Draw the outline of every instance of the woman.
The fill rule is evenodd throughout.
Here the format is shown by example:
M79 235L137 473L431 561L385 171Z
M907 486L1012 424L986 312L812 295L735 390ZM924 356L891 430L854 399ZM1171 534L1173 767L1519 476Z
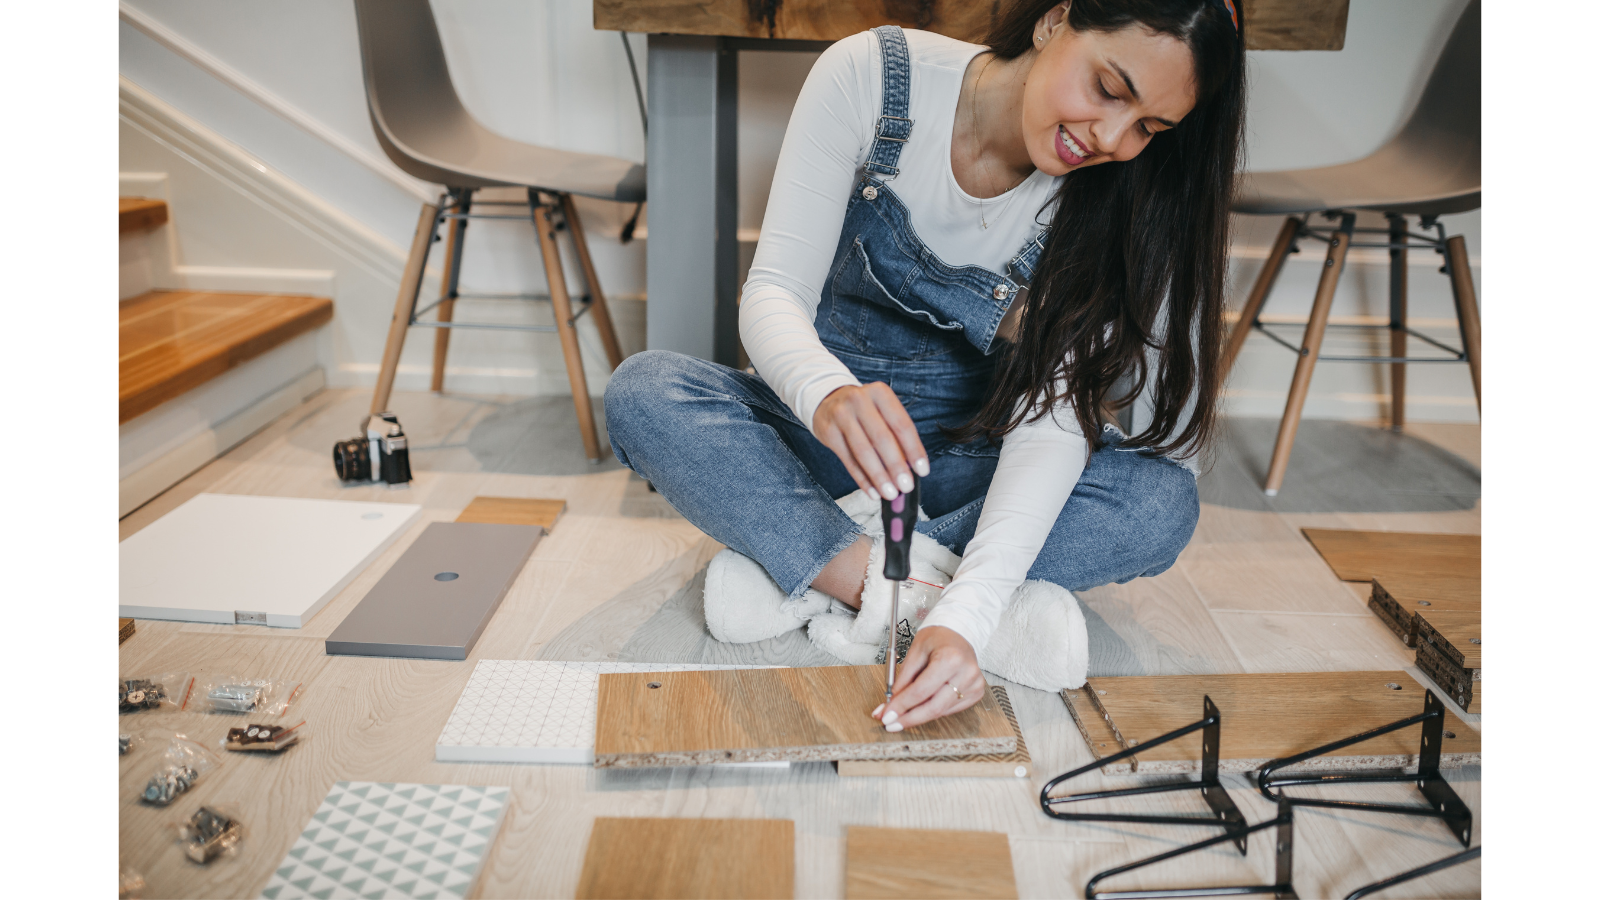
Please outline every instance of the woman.
M837 42L819 57L797 101L780 155L761 238L741 300L740 331L757 375L662 351L635 355L614 373L605 398L613 451L701 529L728 546L707 572L706 617L716 637L755 641L811 621L812 638L842 657L888 639L876 504L919 486L924 515L913 545L913 576L948 586L911 641L893 699L873 712L891 732L969 707L983 694L980 658L1008 678L1082 683L1087 637L1071 591L1163 572L1188 542L1198 517L1197 460L1215 420L1228 211L1243 124L1243 38L1234 0L1017 0L988 37L988 48L928 33L884 27ZM1066 673L1029 678L1013 658L1043 634L1046 654L1079 659ZM1133 434L1110 424L1108 410L1132 405ZM859 607L855 620L827 612Z

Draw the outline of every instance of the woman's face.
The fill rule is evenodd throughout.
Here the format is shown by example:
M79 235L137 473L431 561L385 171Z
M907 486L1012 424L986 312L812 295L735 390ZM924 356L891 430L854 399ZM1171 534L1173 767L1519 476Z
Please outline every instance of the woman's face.
M1074 31L1065 19L1065 5L1055 7L1035 24L1034 47L1039 52L1024 87L1022 118L1027 150L1035 166L1053 176L1100 163L1133 159L1147 144L1153 134L1176 126L1196 105L1192 54L1182 42L1170 36L1155 34L1137 24L1114 32Z

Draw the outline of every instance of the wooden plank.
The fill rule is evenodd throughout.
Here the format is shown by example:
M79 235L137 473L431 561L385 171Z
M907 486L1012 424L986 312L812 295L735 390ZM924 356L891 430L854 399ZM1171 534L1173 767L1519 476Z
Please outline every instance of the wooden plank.
M767 819L595 818L575 897L585 900L631 900L693 898L792 898L794 894L794 821Z
M988 689L994 696L1017 740L1017 749L1010 753L989 753L966 756L933 756L888 760L840 760L835 763L838 774L843 777L869 776L934 777L1005 777L1026 778L1032 774L1032 762L1013 708L1004 687L991 684Z
M847 831L845 897L851 900L894 900L898 898L928 898L934 900L973 898L1012 900L1018 896L1008 836L999 832L888 828L852 826Z
M1481 568L1481 536L1475 535L1303 528L1302 533L1317 550L1339 578L1346 581L1370 581L1377 577L1398 575L1459 580L1468 576L1476 578Z
M1425 642L1431 644L1456 666L1470 674L1481 669L1481 641L1482 637L1481 612L1477 610L1455 610L1430 609L1417 612L1419 623L1418 634L1419 644Z
M1475 576L1469 579L1453 579L1445 577L1392 574L1373 580L1369 607L1410 647L1416 647L1420 625L1417 615L1425 611L1459 611L1477 614L1481 609L1481 587Z
M331 299L304 295L206 292L200 291L155 291L122 303L119 318L119 417L123 423L305 332L330 322L334 311Z
M119 618L119 645L124 642L135 633L135 620L131 618Z
M1448 658L1432 643L1424 640L1417 644L1416 666L1431 679L1468 713L1482 714L1482 691L1481 668L1463 669Z
M896 733L887 732L869 713L883 698L883 672L878 666L828 666L823 667L684 672L604 674L600 675L595 754L595 767L687 766L725 762L820 761L1015 752L1017 740L991 692L969 709Z
M1083 691L1062 693L1078 720L1103 716L1123 749L1139 744L1201 719L1203 697L1209 695L1222 714L1221 772L1247 772L1270 760L1292 755L1420 713L1423 705L1423 688L1403 671L1089 678ZM1420 724L1308 761L1303 767L1335 769L1395 768L1415 764L1421 738ZM1103 769L1108 774L1198 772L1201 738L1198 732L1141 753L1131 766L1127 761ZM1480 762L1480 735L1447 710L1441 765L1452 767ZM1117 751L1089 744L1097 759ZM1090 702L1090 709L1080 708L1084 698Z
M168 222L168 207L164 201L157 199L130 197L119 197L119 234L158 227Z
M780 3L754 3L747 0L594 0L594 28L605 30L831 42L886 23L930 31L968 42L982 43L999 13L1002 4L963 2L959 0L883 0L863 3L840 0L786 0ZM1262 50L1338 50L1343 48L1349 0L1243 0L1247 48Z
M462 523L477 523L531 525L540 526L549 532L566 508L566 501L558 499L518 498L476 496L454 521Z

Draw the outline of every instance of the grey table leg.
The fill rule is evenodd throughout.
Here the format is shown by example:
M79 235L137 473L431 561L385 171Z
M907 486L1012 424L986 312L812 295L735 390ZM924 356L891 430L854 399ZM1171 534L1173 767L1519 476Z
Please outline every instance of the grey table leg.
M648 37L649 133L648 142L647 347L675 351L736 366L738 350L737 323L737 52L725 38L652 34Z

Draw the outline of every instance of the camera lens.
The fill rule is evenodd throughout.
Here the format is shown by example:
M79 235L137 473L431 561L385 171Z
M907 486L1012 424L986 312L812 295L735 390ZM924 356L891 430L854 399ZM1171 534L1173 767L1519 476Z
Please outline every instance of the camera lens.
M333 459L336 473L343 482L369 481L371 476L370 461L368 457L367 442L359 437L348 440L336 442L333 448Z

